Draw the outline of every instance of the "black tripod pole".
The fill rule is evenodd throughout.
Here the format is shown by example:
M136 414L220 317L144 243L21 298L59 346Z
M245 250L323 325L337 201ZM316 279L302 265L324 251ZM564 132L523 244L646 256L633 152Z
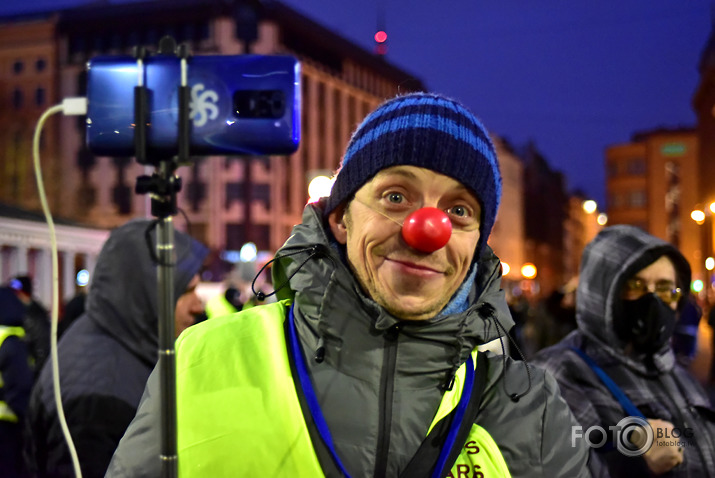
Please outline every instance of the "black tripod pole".
M176 359L174 345L175 336L174 315L174 273L175 265L174 242L174 229L172 216L166 216L158 220L156 250L159 264L157 270L158 285L159 343L159 356L161 400L161 457L162 469L161 476L167 478L178 476L178 463L176 433L177 425L176 402Z

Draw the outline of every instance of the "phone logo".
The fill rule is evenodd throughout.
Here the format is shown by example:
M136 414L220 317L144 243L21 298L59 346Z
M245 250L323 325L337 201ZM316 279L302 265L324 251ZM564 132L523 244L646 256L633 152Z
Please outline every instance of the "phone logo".
M205 125L208 120L213 120L217 118L219 111L217 104L218 100L218 94L215 90L205 89L204 83L197 83L191 88L190 116L193 120L194 126L201 127Z

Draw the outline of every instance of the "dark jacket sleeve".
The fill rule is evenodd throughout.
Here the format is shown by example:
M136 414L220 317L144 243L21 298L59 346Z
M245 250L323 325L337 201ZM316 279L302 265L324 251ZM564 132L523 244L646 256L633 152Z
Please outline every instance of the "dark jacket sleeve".
M134 408L116 398L93 395L67 401L63 406L69 430L79 459L83 478L103 477L121 437L134 415ZM39 390L32 398L30 414L26 423L26 433L25 458L29 467L38 477L62 477L74 475L70 452L66 442L53 404L50 413L45 405L39 401Z
M33 381L33 375L29 365L29 361L27 345L18 336L9 336L5 340L0 348L0 372L3 382L4 400L13 411L21 420L25 416L27 409Z
M28 344L30 354L35 362L33 365L37 376L48 357L50 352L50 330L51 326L48 313L42 306L34 302L28 307L25 318L23 321L23 327L26 332L26 340Z
M106 476L110 478L152 478L160 476L161 472L160 450L161 436L160 424L159 375L159 369L155 367L148 379L145 390L135 417L122 438L109 466Z

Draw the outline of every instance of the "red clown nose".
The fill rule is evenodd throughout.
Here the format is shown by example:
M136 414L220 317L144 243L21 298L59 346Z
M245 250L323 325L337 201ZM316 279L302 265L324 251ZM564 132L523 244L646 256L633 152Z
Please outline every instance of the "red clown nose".
M446 213L439 209L434 207L425 207L415 211L408 216L403 225L402 230L402 237L410 247L425 253L431 253L445 246L450 238L452 230L452 225L450 220Z

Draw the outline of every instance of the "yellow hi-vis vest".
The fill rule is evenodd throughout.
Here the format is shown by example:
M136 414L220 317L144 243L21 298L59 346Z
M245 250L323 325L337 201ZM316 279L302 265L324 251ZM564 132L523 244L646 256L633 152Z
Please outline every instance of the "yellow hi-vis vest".
M25 332L23 328L18 326L10 327L12 326L4 326L0 325L0 348L8 336L16 336L22 339L25 335ZM14 423L18 422L18 418L14 411L12 410L4 400L0 400L0 420ZM4 388L4 381L0 373L0 389Z
M287 351L284 329L288 301L279 301L187 329L176 342L177 376L177 434L179 477L195 477L278 476L316 478L325 476L315 452L298 398ZM452 478L486 478L511 477L499 448L486 430L475 424L448 476ZM464 385L465 369L463 364L456 374L453 389L445 393L430 429L457 406Z

